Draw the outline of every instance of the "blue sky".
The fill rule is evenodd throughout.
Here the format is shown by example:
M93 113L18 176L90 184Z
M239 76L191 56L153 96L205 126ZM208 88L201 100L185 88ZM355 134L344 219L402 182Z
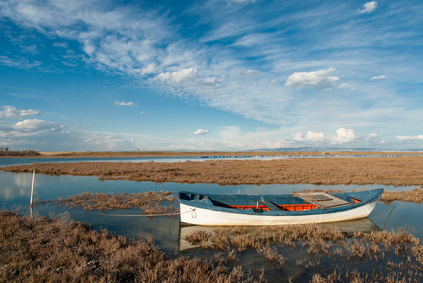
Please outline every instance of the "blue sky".
M353 148L367 147L386 150L423 149L423 3L419 1L279 1L249 0L173 1L128 1L48 0L44 1L4 0L0 4L0 145L14 149L95 151L102 150L240 150L307 146Z

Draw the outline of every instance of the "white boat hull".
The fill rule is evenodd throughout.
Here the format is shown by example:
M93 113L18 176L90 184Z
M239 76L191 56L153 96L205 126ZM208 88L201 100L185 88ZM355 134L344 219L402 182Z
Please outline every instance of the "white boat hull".
M241 225L246 226L269 225L305 224L314 223L325 223L357 219L367 217L373 210L378 200L379 199L374 200L374 201L358 207L343 211L339 211L331 213L315 214L314 215L310 209L310 215L295 215L291 216L287 215L267 215L264 213L255 215L247 214L242 214L234 212L225 212L191 206L181 203L180 204L180 222L195 225L218 226Z

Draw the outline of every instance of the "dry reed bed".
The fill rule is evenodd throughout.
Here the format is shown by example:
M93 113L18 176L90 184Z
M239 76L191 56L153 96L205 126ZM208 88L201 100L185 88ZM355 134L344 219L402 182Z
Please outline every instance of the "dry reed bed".
M402 201L409 202L422 203L423 201L423 189L419 188L414 188L413 190L407 191L400 191L402 192L394 191L384 191L381 200L387 203L390 203L394 201Z
M278 269L282 269L287 260L283 255L286 248L300 248L305 255L303 259L297 259L296 264L301 268L306 268L305 274L298 274L296 279L301 281L308 280L315 282L364 282L368 280L386 282L421 282L423 278L423 248L419 239L402 229L396 232L382 231L375 231L371 233L356 232L352 233L344 233L332 228L323 228L317 225L294 225L271 227L246 227L218 228L211 232L200 230L195 231L185 237L190 243L209 249L225 250L232 254L238 252L242 253L250 249L255 249L258 255L275 264Z
M225 266L227 260L223 258L216 260L202 260L198 258L176 257L167 256L147 239L141 239L130 241L121 236L113 236L104 229L101 233L91 230L87 225L77 222L43 218L36 218L22 217L9 211L0 211L0 282L156 282L253 282L251 276L244 273L240 267L230 268Z
M372 184L392 185L397 186L415 185L423 186L423 156L402 156L398 157L315 158L302 158L264 161L258 160L227 160L196 162L161 163L157 162L137 163L111 162L50 163L2 167L0 170L11 172L31 172L35 170L39 173L45 174L89 176L96 176L103 180L126 180L160 182L195 183L216 183L222 185L257 184L307 184L322 185L355 184L361 185Z
M71 196L64 198L60 198L54 201L38 201L39 204L45 204L54 203L55 205L64 206L72 208L79 208L91 211L96 210L103 211L117 209L123 209L140 208L143 214L172 214L180 212L178 208L173 207L172 203L176 202L177 199L172 192L165 192L161 191L157 192L153 191L138 193L119 193L115 194L111 193L92 193L86 192L79 195Z

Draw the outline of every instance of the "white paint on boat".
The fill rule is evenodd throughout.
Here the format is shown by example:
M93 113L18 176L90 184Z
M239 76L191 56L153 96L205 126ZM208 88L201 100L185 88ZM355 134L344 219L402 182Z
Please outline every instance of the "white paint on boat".
M249 214L242 214L234 212L225 212L191 206L181 203L180 204L180 219L182 223L194 224L195 225L217 226L240 225L248 226L267 225L307 224L312 223L325 223L357 219L367 217L373 210L379 198L376 198L371 202L355 208L343 211L330 212L321 214L313 214L313 210L309 210L310 215L295 215L291 216L287 215L266 215L266 212L255 215Z

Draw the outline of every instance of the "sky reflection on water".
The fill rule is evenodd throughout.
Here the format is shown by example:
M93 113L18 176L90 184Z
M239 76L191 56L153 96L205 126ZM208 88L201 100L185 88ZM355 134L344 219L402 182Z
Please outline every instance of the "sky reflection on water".
M373 185L368 186L346 185L333 186L297 185L260 185L220 186L216 184L193 184L161 183L126 181L99 181L97 177L84 177L63 175L55 176L36 174L34 192L34 198L41 200L54 200L58 198L76 195L86 192L97 193L136 193L150 191L170 191L177 192L182 190L206 193L231 194L278 194L317 188L324 189L337 188L349 191L382 187L388 190L410 190L415 187L400 187ZM51 205L41 205L34 207L34 213L40 215L58 214L67 212L73 220L90 223L96 229L105 228L114 233L131 237L137 237L140 233L144 236L151 237L155 243L165 250L172 252L179 246L178 237L180 230L178 216L166 217L120 217L115 215L124 215L139 214L139 210L119 210L104 212L92 212ZM389 230L406 226L414 230L414 235L423 239L423 225L420 221L423 217L423 210L420 204L400 202L395 202L390 205L379 202L374 210L368 218L379 228ZM4 209L17 209L24 214L29 213L30 192L32 179L32 173L16 173L0 172L0 206Z

